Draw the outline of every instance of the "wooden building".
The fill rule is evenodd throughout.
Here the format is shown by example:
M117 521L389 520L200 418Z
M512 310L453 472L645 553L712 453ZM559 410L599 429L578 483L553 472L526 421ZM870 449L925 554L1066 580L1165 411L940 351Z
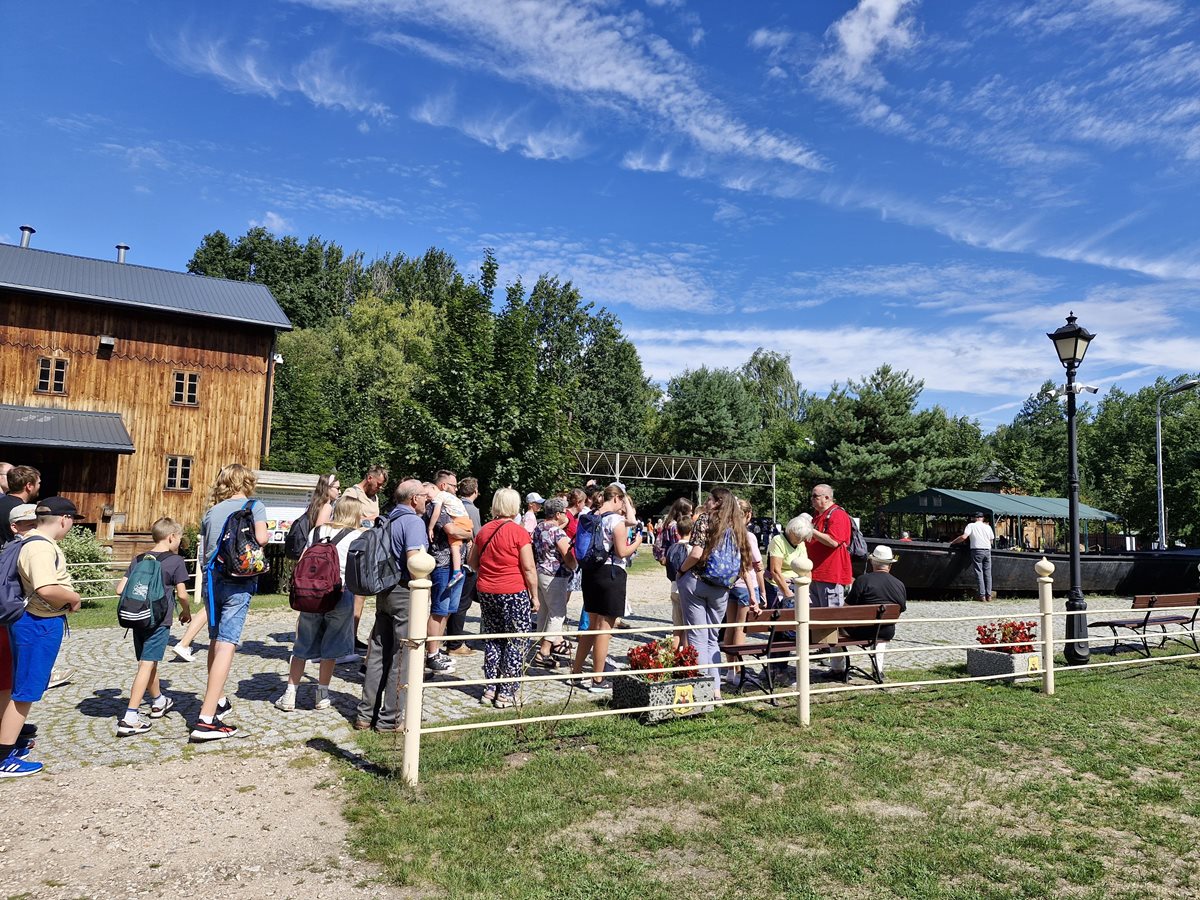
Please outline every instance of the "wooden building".
M266 287L126 264L122 246L116 262L46 252L28 246L29 229L21 246L0 244L0 461L35 466L42 474L42 496L61 494L75 500L86 522L105 540L140 540L159 516L168 515L186 523L198 523L212 482L221 465L237 461L257 470L268 451L276 334L292 326Z

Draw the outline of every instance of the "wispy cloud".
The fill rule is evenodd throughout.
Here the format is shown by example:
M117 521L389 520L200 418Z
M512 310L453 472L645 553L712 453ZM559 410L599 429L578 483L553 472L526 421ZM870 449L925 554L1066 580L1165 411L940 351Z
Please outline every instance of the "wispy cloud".
M369 91L357 85L347 69L337 67L332 49L322 48L314 51L303 60L291 66L279 66L267 58L267 48L261 40L246 41L240 48L230 47L227 40L195 37L184 31L170 41L151 40L151 47L163 61L185 73L213 77L232 92L258 95L280 99L296 93L318 107L365 115L380 121L390 120L391 113L385 104L373 98Z
M448 93L427 98L412 111L412 118L421 123L441 127L450 127L480 142L503 152L514 150L527 158L549 160L577 158L586 152L586 143L580 132L556 123L538 127L528 124L528 111L520 110L507 113L494 112L483 116L464 116L457 112L454 97Z
M455 46L382 28L374 34L377 41L410 49L449 65L485 68L506 79L573 96L602 108L617 109L630 116L645 117L666 133L683 137L705 152L729 157L773 162L804 169L824 169L828 163L798 138L747 124L702 85L701 76L687 58L651 29L647 18L638 12L617 13L606 3L567 3L560 0L527 0L521 4L479 3L468 0L306 0L312 6L340 11L353 18L436 26L456 38Z
M639 245L617 238L604 238L587 242L551 235L528 233L483 234L481 241L494 248L502 262L502 277L512 280L519 276L529 288L540 274L549 273L578 286L588 300L601 305L659 311L680 310L711 313L718 308L719 294L716 286L705 272L712 263L702 248L686 244L661 244Z

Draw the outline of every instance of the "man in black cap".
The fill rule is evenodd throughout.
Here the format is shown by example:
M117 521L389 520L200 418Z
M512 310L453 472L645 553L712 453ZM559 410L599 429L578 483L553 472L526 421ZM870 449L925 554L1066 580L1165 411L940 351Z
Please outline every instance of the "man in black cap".
M63 639L65 615L80 609L81 599L74 589L64 556L57 543L72 527L79 514L75 504L66 498L55 496L40 501L36 508L37 526L18 543L4 553L18 552L17 570L22 592L27 601L23 616L9 627L15 666L11 701L0 719L0 777L18 777L39 773L44 765L28 759L29 747L18 745L31 705L41 699L50 682L52 669Z
M966 525L963 534L951 541L951 545L967 540L969 544L972 563L977 579L977 588L980 601L987 602L992 599L992 582L991 549L995 536L991 526L986 523L985 512L977 511L974 515L974 520Z

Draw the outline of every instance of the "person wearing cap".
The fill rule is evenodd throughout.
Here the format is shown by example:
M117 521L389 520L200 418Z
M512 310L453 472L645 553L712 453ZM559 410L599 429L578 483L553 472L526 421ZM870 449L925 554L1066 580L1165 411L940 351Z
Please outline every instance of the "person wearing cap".
M34 502L38 495L41 485L41 479L39 471L29 466L17 466L10 469L7 475L8 491L0 497L0 547L13 540L14 535L9 526L9 516L13 508Z
M974 512L973 521L966 525L962 534L949 543L953 545L965 541L969 542L972 565L976 575L978 598L985 603L992 599L992 580L991 549L995 536L991 526L987 524L985 513L981 511Z
M23 537L36 526L37 516L36 509L38 505L31 503L15 506L8 515L9 526L15 537L19 539Z
M525 500L527 508L521 523L527 532L532 536L537 524L538 514L546 500L539 493L535 492L531 492L526 495Z
M883 603L898 604L902 613L907 608L907 593L905 584L890 573L896 558L890 546L879 545L867 556L868 570L854 581L846 598L846 605L867 605ZM879 626L876 638L876 648L882 650L895 637L895 623ZM848 637L853 640L869 639L875 632L874 626L848 629ZM845 658L841 658L839 667L831 666L831 670L845 676L848 672ZM885 657L884 653L877 657L879 671L883 672Z
M80 609L81 597L75 590L58 541L69 532L79 515L76 505L67 498L55 496L42 500L36 508L37 524L20 542L19 547L4 551L18 553L17 572L27 602L24 614L9 629L14 666L11 700L0 719L0 777L18 777L35 774L43 769L43 764L28 759L29 748L18 746L31 706L41 699L48 687L63 637L65 615Z

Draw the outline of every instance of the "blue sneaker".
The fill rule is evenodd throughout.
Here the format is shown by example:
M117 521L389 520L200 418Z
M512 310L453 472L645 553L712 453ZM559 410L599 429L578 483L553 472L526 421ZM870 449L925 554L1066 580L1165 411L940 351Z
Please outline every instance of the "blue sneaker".
M18 757L15 751L0 762L0 778L13 778L37 774L42 771L44 767L42 763L25 760Z
M447 587L449 589L454 587L465 579L465 574L463 570L460 569L453 572L448 582Z

